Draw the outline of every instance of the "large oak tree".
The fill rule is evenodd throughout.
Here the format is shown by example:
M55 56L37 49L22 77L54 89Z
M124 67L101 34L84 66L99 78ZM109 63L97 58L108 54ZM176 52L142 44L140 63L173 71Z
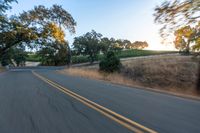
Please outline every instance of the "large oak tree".
M28 46L32 47L37 44L38 45L42 45L47 44L50 42L56 42L56 41L61 43L66 44L64 30L68 29L70 33L75 33L75 29L76 23L72 16L65 10L60 6L58 5L53 5L52 7L48 8L44 7L46 6L37 6L33 9L22 13L19 17L7 18L2 19L1 24L0 41L0 54L1 56L7 52L8 50L14 46L22 44L26 44ZM5 12L3 11L9 7L5 8L2 8L2 12Z
M155 8L155 12L154 14L155 18L155 22L163 26L160 30L160 34L165 40L170 34L175 32L176 40L175 39L175 44L177 48L185 48L188 53L191 41L194 45L192 49L196 52L200 52L200 32L199 28L200 22L199 24L200 18L200 0L167 0L160 5ZM197 83L197 88L200 93L200 60L199 62L199 77ZM190 28L194 25L198 25L194 28Z

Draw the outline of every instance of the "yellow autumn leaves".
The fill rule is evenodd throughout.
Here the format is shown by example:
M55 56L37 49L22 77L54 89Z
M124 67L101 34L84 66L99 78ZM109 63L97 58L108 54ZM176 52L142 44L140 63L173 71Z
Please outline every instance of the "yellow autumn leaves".
M61 43L64 43L65 41L64 37L65 39L65 34L61 27L60 28L57 24L53 23L49 23L45 26L44 31L44 35L46 36L50 36L56 40L57 41Z
M175 31L174 36L175 34L175 39L174 43L176 48L181 50L185 50L189 51L190 50L190 46L193 45L192 48L193 51L199 50L200 48L200 21L196 26L192 27L193 26L185 26Z

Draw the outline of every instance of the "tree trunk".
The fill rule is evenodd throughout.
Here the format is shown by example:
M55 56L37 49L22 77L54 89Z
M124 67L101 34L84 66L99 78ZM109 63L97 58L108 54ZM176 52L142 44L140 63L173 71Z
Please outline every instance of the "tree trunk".
M67 61L68 59L67 65L68 63L68 68L72 67L71 66L72 61L71 58L72 57L71 54L71 50L69 46L68 45L68 50L67 59L68 57Z
M186 47L186 52L185 50L186 55L189 55L190 53L190 46L189 48L190 44L190 41L188 41L188 43Z
M93 53L88 54L90 55L90 64L93 64L94 60L94 56Z

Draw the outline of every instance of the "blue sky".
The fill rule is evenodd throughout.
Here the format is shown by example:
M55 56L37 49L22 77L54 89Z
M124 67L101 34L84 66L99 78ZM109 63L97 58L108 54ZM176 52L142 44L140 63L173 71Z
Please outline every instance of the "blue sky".
M73 43L73 39L75 36L79 36L93 29L107 37L113 37L117 39L128 39L133 42L134 41L147 41L150 46L148 49L159 49L168 50L174 48L170 45L164 45L160 43L161 39L158 33L159 29L158 25L154 24L153 11L154 7L164 0L18 0L18 4L13 4L13 9L7 12L9 15L14 14L18 14L24 10L25 11L32 9L35 5L44 5L49 7L53 4L59 4L70 13L77 22L76 33L75 35L71 35L66 32L66 37L70 44Z

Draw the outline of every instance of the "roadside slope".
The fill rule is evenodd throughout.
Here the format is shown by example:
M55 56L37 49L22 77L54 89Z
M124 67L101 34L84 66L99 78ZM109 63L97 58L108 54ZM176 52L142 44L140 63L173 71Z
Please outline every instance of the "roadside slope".
M177 95L182 95L195 96L199 96L198 91L197 93L196 88L198 73L198 61L191 56L169 55L160 55L156 56L151 56L131 58L125 60L121 60L122 64L122 67L119 73L110 74L104 73L98 71L99 67L98 64L73 67L69 69L61 70L60 73L66 74L84 77L92 79L104 80L113 83L115 83L133 87L137 86L141 88L146 88L163 92L170 93Z

